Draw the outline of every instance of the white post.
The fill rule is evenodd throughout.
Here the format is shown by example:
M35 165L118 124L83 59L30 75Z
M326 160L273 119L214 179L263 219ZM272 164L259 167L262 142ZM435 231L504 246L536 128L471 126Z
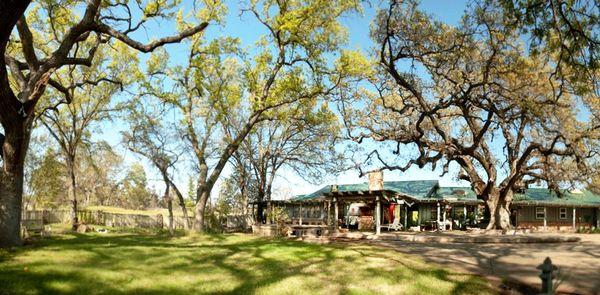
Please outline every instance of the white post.
M461 226L462 227L464 227L467 221L467 207L466 203L463 207L463 220Z
M573 230L577 229L576 228L576 209L577 208L573 207L572 222Z
M546 207L543 207L544 211L544 224L543 222L544 230L548 229L547 228L547 212Z
M302 225L303 221L302 219L303 217L302 204L300 204L299 213L299 225Z
M337 198L334 198L334 231L337 232L338 232L338 226L339 228L338 221L339 211L338 207L338 203Z
M376 235L380 235L381 231L381 223L380 219L381 213L381 208L380 197L378 196L376 196L376 210L375 215L376 223Z
M437 216L436 221L439 222L440 220L440 205L438 201L437 206Z
M446 206L444 206L443 215L442 213L443 217L443 229L445 232L446 228Z

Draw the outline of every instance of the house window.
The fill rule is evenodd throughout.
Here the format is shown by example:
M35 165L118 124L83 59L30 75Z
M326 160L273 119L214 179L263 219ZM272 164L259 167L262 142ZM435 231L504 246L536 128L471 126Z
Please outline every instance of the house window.
M536 215L536 219L545 219L545 212L544 207L536 207L535 209Z
M562 219L567 219L567 208L560 208L559 213L559 218Z
M433 220L437 220L437 208L438 207L435 206L431 207L430 212L430 219Z

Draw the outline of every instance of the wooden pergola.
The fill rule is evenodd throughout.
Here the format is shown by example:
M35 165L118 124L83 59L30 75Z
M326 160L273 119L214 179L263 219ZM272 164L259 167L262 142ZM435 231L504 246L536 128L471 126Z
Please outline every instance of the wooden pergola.
M327 207L333 206L334 212L333 216L335 217L332 225L335 231L337 231L339 227L338 221L339 211L339 203L373 202L375 205L375 214L374 218L375 222L375 232L378 236L381 232L382 212L382 205L386 203L396 203L398 195L396 192L389 190L359 191L345 191L341 192L334 190L331 192L323 194L327 199Z

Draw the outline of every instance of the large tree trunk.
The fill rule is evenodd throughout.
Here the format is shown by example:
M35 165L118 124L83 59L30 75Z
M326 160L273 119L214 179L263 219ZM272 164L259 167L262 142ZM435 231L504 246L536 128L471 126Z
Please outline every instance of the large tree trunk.
M172 236L174 233L174 219L173 212L172 199L169 192L170 184L169 186L169 181L165 178L165 183L166 187L165 188L164 197L162 198L167 201L168 217L169 222L168 227L169 234Z
M497 192L493 192L495 193L491 193L486 201L487 206L490 213L490 221L487 227L487 230L496 229L500 229L504 230L512 228L510 221L510 202L509 198L503 197Z
M182 194L173 182L169 181L170 184L172 189L174 190L176 194L178 199L178 203L182 211L182 213L184 220L184 224L185 230L189 230L191 228L190 225L189 218L187 210L185 203L185 201Z
M20 227L22 203L24 168L24 162L29 142L31 120L20 118L21 124L17 123L9 126L5 126L6 138L2 147L3 153L3 164L0 179L0 247L8 247L21 245Z
M24 161L29 141L31 120L25 119L17 113L20 104L17 100L10 86L4 58L9 38L18 19L22 16L31 1L2 0L0 4L0 122L4 128L6 139L0 150L3 156L0 174L0 247L6 247L17 246L21 244L20 227L23 186L23 177Z
M265 192L261 189L259 189L257 193L257 214L256 218L257 223L261 224L266 222L266 218L264 217L265 213L265 203L264 205L265 197Z
M194 231L199 232L204 232L205 228L205 223L204 225L205 220L204 216L207 202L210 194L210 190L206 189L204 185L199 185L199 188L197 192L197 197L198 201L196 205L195 212Z
M77 217L78 205L76 187L75 164L74 160L74 156L68 154L67 160L68 184L69 195L71 202L71 208L70 217L72 225L73 230L76 230L79 222Z

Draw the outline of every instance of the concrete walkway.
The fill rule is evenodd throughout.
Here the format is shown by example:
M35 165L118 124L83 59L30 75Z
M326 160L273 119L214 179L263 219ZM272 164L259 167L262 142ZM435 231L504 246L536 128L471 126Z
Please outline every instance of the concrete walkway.
M600 235L568 234L559 234L565 237L575 237L581 239L581 242L558 243L429 243L421 243L393 240L369 240L369 243L374 243L393 248L400 252L412 255L418 255L427 261L434 262L455 269L483 275L491 279L498 287L504 279L521 284L539 287L541 281L538 276L540 271L535 268L547 257L551 257L553 263L560 268L559 279L563 280L559 287L559 291L568 293L585 294L600 294ZM558 234L530 234L542 238L546 236L554 236Z

